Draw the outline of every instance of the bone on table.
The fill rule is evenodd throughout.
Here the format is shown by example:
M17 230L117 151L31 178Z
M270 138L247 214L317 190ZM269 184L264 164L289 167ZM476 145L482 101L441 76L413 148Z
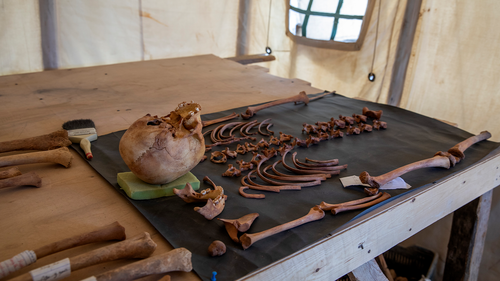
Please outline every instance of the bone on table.
M217 219L223 222L227 231L232 240L238 243L239 243L238 232L245 232L249 229L253 222L259 215L258 213L252 213L244 216L238 219L223 219L219 218Z
M69 261L71 272L94 265L110 261L121 259L136 259L149 257L155 250L157 246L155 242L151 238L149 233L145 232L130 239L129 239L103 247L99 248L77 256L69 258ZM10 280L19 281L28 281L33 280L30 272L27 273ZM52 280L59 280L60 278L55 279L49 279Z
M126 238L125 233L125 229L117 222L115 222L92 231L80 234L75 236L51 243L31 251L26 251L17 255L10 259L0 263L0 279L24 267L36 262L36 260L44 257L64 250L91 243L108 241L113 240L123 240Z
M370 176L368 172L362 172L359 177L362 183L369 184L372 189L371 192L369 188L364 190L370 194L381 186L394 179L406 173L419 169L431 167L440 167L448 169L453 165L455 160L449 158L449 156L443 156L443 153L438 152L434 157L418 161L404 166L382 175L375 177ZM451 148L448 152L458 158L462 159L466 156L462 153L472 145L478 142L488 139L491 135L488 131L483 131L478 135L470 137Z
M0 179L4 179L21 175L22 174L18 167L13 167L6 170L0 172Z
M181 271L188 272L192 270L191 253L190 251L184 248L177 248L177 249L139 261L133 263L95 276L95 280L100 281L122 281L133 280L150 275L157 274L162 274L174 271Z
M28 138L9 141L0 142L0 153L4 152L22 150L50 150L71 145L72 142L69 140L67 130L59 130L49 134Z
M70 167L73 156L72 156L67 147L62 147L57 149L52 150L35 152L19 154L0 157L0 167L4 167L8 166L28 164L43 163L56 163L62 165L67 168Z
M206 127L211 125L214 124L230 120L238 117L239 115L234 112L233 113L227 116L211 120L203 121L202 122L203 127Z
M250 234L244 233L240 238L241 244L246 251L250 246L258 241L273 235L290 229L304 224L310 222L322 219L325 215L324 211L318 206L314 206L314 207L310 209L309 213L307 215L297 219L269 229L261 232Z
M248 107L245 113L242 113L241 115L243 119L247 119L251 118L254 114L263 109L282 104L294 102L304 102L302 103L307 104L309 103L309 99L304 91L302 91L297 95L287 98L281 99L271 102L263 104L258 106Z
M40 177L35 173L34 172L30 172L25 174L24 174L4 179L0 180L0 189L9 187L26 186L30 186L41 187L42 181Z

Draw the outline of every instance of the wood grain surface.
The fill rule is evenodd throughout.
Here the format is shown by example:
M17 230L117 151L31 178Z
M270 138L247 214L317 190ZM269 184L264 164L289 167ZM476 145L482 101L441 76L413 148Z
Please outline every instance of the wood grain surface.
M0 141L31 137L52 132L60 128L65 121L84 118L93 119L99 135L125 129L137 119L148 113L155 115L166 115L181 102L194 100L202 105L202 114L279 99L297 94L301 91L311 94L322 91L311 87L309 83L296 79L286 79L269 75L264 67L246 66L211 55L110 65L75 69L66 69L0 77ZM155 255L171 250L171 246L135 208L91 168L75 151L70 151L75 156L71 167L67 168L54 164L40 164L24 165L19 167L23 174L34 170L42 179L42 187L38 189L30 187L9 188L0 190L0 262L26 250L31 250L46 244L116 221L125 226L128 238L147 230L158 245ZM9 276L14 277L44 265L110 244L103 243L79 247L46 257ZM124 260L95 266L72 273L68 280L78 280L128 264L134 261ZM195 273L171 273L172 280L197 280ZM157 280L162 276L152 276L147 280ZM2 153L1 156L27 152Z

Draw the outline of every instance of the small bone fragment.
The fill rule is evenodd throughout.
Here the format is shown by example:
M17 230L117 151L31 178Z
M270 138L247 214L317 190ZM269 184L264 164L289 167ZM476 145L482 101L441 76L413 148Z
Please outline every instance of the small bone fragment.
M338 129L342 129L345 128L346 124L346 122L345 121L332 118L331 119L331 123L332 121L334 125L337 126ZM333 126L332 127L333 129Z
M317 135L317 136L321 141L328 140L330 137L331 136L327 133L323 132L319 132Z
M375 120L379 120L384 112L381 110L376 111L370 110L369 111L368 107L363 107L362 112L362 114L370 118Z
M103 247L96 249L74 257L69 258L71 272L94 265L114 260L136 258L136 259L149 257L155 250L157 246L151 238L149 233L145 232L130 239L129 239ZM10 280L21 281L29 281L33 280L30 272L29 272ZM54 277L58 279L49 279L52 280L58 280L61 278Z
M373 129L374 128L370 125L364 123L360 123L358 126L358 127L362 133L363 132L365 131L367 132L371 132Z
M130 264L104 273L96 276L95 277L97 281L125 281L138 279L145 276L156 274L161 274L173 271L181 271L188 272L192 270L191 256L191 252L184 248L178 248L166 253L158 255L139 261Z
M345 122L347 126L347 124L349 125L353 125L355 120L354 119L354 118L347 116L339 115L339 119Z
M309 141L310 139L310 143L315 144L317 144L321 141L320 138L316 137L313 137L311 134L308 139Z
M269 143L264 139L262 138L257 144L258 147L261 148L267 148L269 147Z
M383 192L381 196L371 201L362 204L352 205L343 205L335 207L331 209L332 214L336 215L336 214L347 211L356 210L370 207L379 203L391 197L392 196L385 192Z
M378 130L383 129L387 129L387 123L383 121L375 120L373 120L373 128Z
M233 113L225 117L223 117L211 120L206 121L202 121L203 128L211 125L214 124L230 120L238 117L239 115L234 112Z
M200 161L199 163L200 163L204 162L207 158L207 157L205 154Z
M200 202L205 202L209 199L214 199L218 197L219 196L224 194L224 192L223 188L219 186L215 186L214 190L206 189L199 193L195 191L192 187L190 183L186 183L185 187L182 189L173 189L173 192L178 196L184 201L187 203Z
M65 166L66 168L70 167L73 157L69 151L68 147L62 147L57 149L45 151L34 152L12 155L0 157L0 167L19 165L27 164L44 163L56 163Z
M370 176L366 171L361 173L359 177L362 183L367 184L376 189L390 181L402 175L415 170L424 168L435 167L439 167L447 169L451 168L450 167L450 162L447 156L437 156L422 160L403 166L385 174L375 177Z
M317 126L305 123L303 123L303 127L302 132L306 132L307 134L316 133L318 132L318 128Z
M283 142L281 143L289 141L294 137L292 135L281 133L283 132L279 132L280 138L279 137L280 142Z
M258 106L248 107L245 113L242 113L241 115L243 119L248 119L254 115L254 114L263 109L282 104L286 103L295 102L302 102L306 104L307 104L309 103L309 99L304 91L303 91L298 94L298 95L278 100L264 104Z
M353 114L352 116L354 119L356 123L366 123L367 121L367 116L363 115Z
M266 130L272 135L274 135L274 131L271 131L269 128L274 125L271 123L266 126Z
M239 160L235 162L239 165L239 170L242 171L250 170L253 169L254 165L254 164L250 162L246 162L242 160Z
M33 172L28 173L0 180L0 189L9 187L28 186L34 186L39 188L42 184L42 180L41 179L37 174Z
M252 213L244 216L238 219L223 219L219 218L217 219L223 222L224 222L226 229L232 240L238 243L239 243L239 240L237 236L238 232L246 232L251 226L253 222L259 215L258 213Z
M472 145L476 143L487 139L491 137L491 134L487 131L482 131L481 133L475 136L470 137L467 139L457 144L453 147L448 150L449 153L458 158L463 159L465 158L464 151Z
M219 240L215 240L209 245L208 250L209 255L213 257L216 256L221 256L226 253L226 246L223 242Z
M249 194L244 192L244 190L250 188L247 186L240 186L239 190L239 194L244 197L246 198L259 199L264 199L265 197L265 195L263 194Z
M18 167L14 167L0 172L0 179L4 179L13 177L18 176L22 174Z
M346 133L346 135L359 135L361 131L360 130L359 128L349 125L347 128Z
M249 248L253 244L263 239L273 235L290 229L304 224L310 222L322 219L325 215L324 211L318 206L314 206L314 207L310 209L309 213L307 215L295 220L283 224L264 231L252 234L248 234L246 233L241 236L240 239L242 245L245 250Z
M370 196L359 199L341 203L335 204L331 204L324 202L324 201L319 204L320 208L325 211L329 211L335 208L343 206L349 206L362 204L373 200L378 198L382 196L383 193L380 193L380 192L375 195Z
M235 151L231 151L230 152L229 147L225 147L227 148L222 151L220 151L228 157L231 158L236 158L238 153Z
M281 142L280 141L279 139L273 136L272 135L269 141L269 143L274 145L279 146Z
M342 138L343 136L343 132L338 129L337 130L331 129L329 132L331 138Z
M214 199L215 200L209 199L204 207L195 207L194 210L204 216L207 220L211 220L222 212L225 206L225 198L223 195L219 195L219 196Z
M268 159L269 159L273 157L277 156L278 151L274 148L270 149L265 148L267 149L261 150L261 153Z
M295 138L295 143L296 141L297 146L304 147L309 147L312 142L312 140L310 139L304 140L298 139L300 138ZM280 154L283 155L283 153L284 152L280 151Z
M217 163L222 164L227 162L227 156L223 153L220 151L213 151L211 155L211 159L210 159L213 163Z
M227 177L237 177L241 176L241 170L238 169L231 164L230 165L229 163L228 168L222 175L222 176Z
M26 150L50 150L69 146L72 142L69 140L67 130L59 130L49 134L28 138L9 141L0 142L0 153L11 151Z
M318 129L324 132L325 132L331 128L331 126L330 122L322 122L318 121L317 123L316 121L316 125Z
M264 157L264 156L256 152L253 152L253 156L250 162L254 164L256 166L258 165L260 161L265 160L263 161L267 160L269 160Z
M279 155L284 155L282 154L286 151L290 151L294 149L295 144L297 144L297 137L291 145L284 143L283 146L279 147L277 151L281 154Z
M256 151L260 148L256 145L246 142L245 143L245 148L247 152Z
M238 144L236 149L235 151L239 154L243 155L246 154L247 151L245 146L240 144Z

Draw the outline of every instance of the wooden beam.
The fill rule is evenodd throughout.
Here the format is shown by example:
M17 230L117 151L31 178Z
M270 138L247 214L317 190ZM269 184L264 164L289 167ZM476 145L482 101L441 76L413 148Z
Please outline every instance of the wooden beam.
M450 239L448 246L448 252L446 260L443 281L453 280L454 281L458 280L469 281L477 280L479 268L482 256L487 229L491 205L492 195L492 189L480 197L472 201L454 212Z
M348 274L350 280L353 281L388 281L388 280L382 271L377 263L374 259L371 259L371 260L357 268Z
M396 106L400 105L401 98L403 91L406 74L413 44L421 7L422 0L417 0L413 1L407 1L407 4L399 40L392 74L390 87L387 100L387 104Z

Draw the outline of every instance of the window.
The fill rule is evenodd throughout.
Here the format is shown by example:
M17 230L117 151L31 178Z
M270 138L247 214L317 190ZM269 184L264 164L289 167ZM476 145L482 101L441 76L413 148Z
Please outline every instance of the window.
M288 4L287 25L287 35L293 39L296 43L325 48L332 48L344 50L360 50L369 23L375 0L290 0Z

